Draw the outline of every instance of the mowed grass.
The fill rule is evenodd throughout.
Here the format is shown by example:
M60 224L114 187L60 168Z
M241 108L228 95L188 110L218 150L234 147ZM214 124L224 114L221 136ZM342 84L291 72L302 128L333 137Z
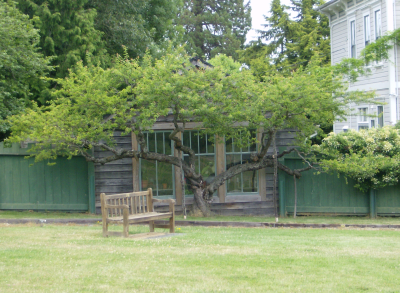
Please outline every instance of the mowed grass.
M7 292L400 292L400 230L316 229L226 228L184 227L178 228L179 236L147 240L135 240L116 237L102 238L100 225L85 226L71 225L4 225L0 226L0 292ZM132 233L148 232L148 226L131 226ZM122 231L122 226L110 226L111 230Z
M400 217L377 217L375 220L365 216L299 216L295 219L291 216L284 218L279 218L279 223L294 223L317 224L361 224L366 225L370 224L373 225L377 224L388 225L386 224L395 225L400 225ZM33 211L12 211L2 210L0 213L0 219L20 219L24 218L37 219L49 219L53 218L58 219L100 219L102 215L96 214L70 212L55 212L51 211L47 212L43 211L39 212ZM275 217L253 216L214 216L205 218L199 217L193 217L187 216L186 221L213 221L224 222L228 221L239 222L275 222ZM184 220L182 214L175 217L177 221Z

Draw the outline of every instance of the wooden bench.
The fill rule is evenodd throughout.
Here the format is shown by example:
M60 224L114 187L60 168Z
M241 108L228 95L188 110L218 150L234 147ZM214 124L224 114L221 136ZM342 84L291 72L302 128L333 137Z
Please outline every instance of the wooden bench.
M103 193L100 194L101 202L102 219L103 227L103 236L106 237L113 235L128 237L129 231L129 224L133 224L143 222L149 222L150 232L154 232L154 228L170 228L170 233L174 233L175 229L175 200L171 199L155 199L154 200L151 187L146 191L107 195ZM169 204L169 212L164 213L154 212L154 202L164 202ZM123 223L123 232L108 232L108 223ZM169 224L164 225L160 224L155 224L154 220L169 218Z

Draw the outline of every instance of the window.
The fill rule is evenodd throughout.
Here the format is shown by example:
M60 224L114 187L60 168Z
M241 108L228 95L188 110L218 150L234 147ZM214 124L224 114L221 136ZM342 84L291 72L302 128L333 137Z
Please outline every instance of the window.
M377 106L378 123L378 127L382 127L384 126L383 111L383 106Z
M248 171L237 175L233 177L227 181L227 194L246 193L258 193L258 171ZM256 151L256 144L253 144L247 147L243 148L239 148L235 143L234 139L228 139L225 146L226 150L226 169L239 164L243 164L247 163L250 159L250 153ZM256 134L257 133L253 132L251 137L255 138Z
M371 120L371 128L375 128L375 120Z
M200 173L205 181L209 183L214 178L216 173L215 154L215 149L213 143L209 141L209 138L207 134L201 135L196 129L191 131L185 131L183 134L183 144L191 148L196 153L195 168L196 172ZM192 194L192 193L185 184L185 194ZM184 156L184 160L188 163L189 157L186 153Z
M174 197L174 190L173 165L156 161L148 161L140 158L140 186L141 190L147 190L147 188L152 188L154 196ZM147 146L150 152L154 152L171 155L173 154L172 142L168 137L171 132L155 132L151 133L145 133L145 138L147 142Z
M381 37L382 33L381 22L381 10L379 9L375 11L375 40L377 40Z
M367 46L370 42L370 20L369 15L365 15L364 18L364 36L365 46Z
M356 58L356 45L355 28L355 20L354 20L350 22L350 57L352 58Z
M364 108L359 108L359 122L367 122L367 109L366 107Z
M367 129L368 129L368 126L366 125L359 125L358 128L358 130Z

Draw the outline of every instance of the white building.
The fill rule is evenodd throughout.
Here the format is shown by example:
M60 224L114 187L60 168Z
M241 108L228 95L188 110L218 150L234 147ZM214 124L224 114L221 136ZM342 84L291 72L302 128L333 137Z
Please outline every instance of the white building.
M372 0L331 0L317 9L328 16L330 21L331 45L331 60L332 64L336 64L344 58L355 57L359 57L361 52L369 43L373 42L385 34L398 28L397 24L400 24L400 0L384 0L380 1ZM377 101L384 102L384 105L374 105L368 104L350 105L354 110L352 115L348 116L347 121L335 122L333 131L337 133L347 129L360 129L374 127L380 127L384 125L394 125L399 119L399 74L400 62L399 55L400 53L398 45L389 51L390 61L370 62L371 75L360 78L356 83L352 83L349 90L375 90ZM370 117L367 115L380 115L377 117Z

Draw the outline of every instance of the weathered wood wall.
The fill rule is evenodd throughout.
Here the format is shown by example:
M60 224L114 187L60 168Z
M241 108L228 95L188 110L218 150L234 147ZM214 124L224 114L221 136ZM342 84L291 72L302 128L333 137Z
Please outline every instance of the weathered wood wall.
M273 168L267 168L261 172L261 176L265 178L263 182L260 177L259 183L261 188L260 193L263 196L257 195L235 195L215 196L211 208L216 214L225 215L261 215L270 216L274 214L273 191ZM95 165L96 203L96 211L100 214L100 193L104 193L108 194L133 191L133 176L132 159L123 159L118 161L113 162L103 165ZM294 134L292 130L280 131L277 135L277 148L280 148L292 145ZM122 136L120 132L116 132L115 136L118 146L128 149L132 149L132 139L130 135ZM101 151L97 149L95 152L95 156L103 157L110 154L109 152ZM168 127L167 122L160 124L155 128L162 130ZM185 202L188 208L193 201L193 198L187 197ZM182 207L177 205L176 210L178 214L182 212ZM160 211L167 208L162 205L155 208ZM273 154L273 147L268 152ZM279 188L278 190L277 198L279 198ZM221 200L226 202L220 202Z

